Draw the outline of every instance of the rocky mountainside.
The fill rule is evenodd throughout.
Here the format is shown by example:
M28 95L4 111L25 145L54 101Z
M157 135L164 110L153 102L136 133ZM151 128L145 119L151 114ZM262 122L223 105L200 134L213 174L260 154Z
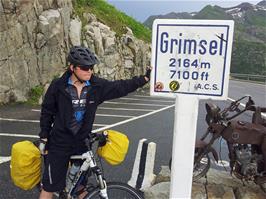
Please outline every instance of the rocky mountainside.
M101 21L101 23L95 16L88 12L84 12L82 20L76 16L72 0L18 0L14 1L6 0L1 0L0 3L0 98L0 104L9 102L26 101L32 92L37 92L37 89L46 87L51 80L61 75L67 69L66 57L70 47L74 45L83 45L87 46L96 53L101 63L94 68L97 75L111 80L130 77L142 74L149 63L150 57L150 45L142 41L135 38L131 30L128 28L126 33L119 36Z
M243 3L237 6L229 8L224 8L217 6L212 6L208 5L198 12L188 13L171 13L164 15L151 16L143 23L151 28L153 23L154 19L159 18L189 19L216 19L235 20L235 29L233 51L232 61L231 68L231 72L239 73L258 74L262 74L266 75L266 7L266 0L264 0L255 5L248 3Z

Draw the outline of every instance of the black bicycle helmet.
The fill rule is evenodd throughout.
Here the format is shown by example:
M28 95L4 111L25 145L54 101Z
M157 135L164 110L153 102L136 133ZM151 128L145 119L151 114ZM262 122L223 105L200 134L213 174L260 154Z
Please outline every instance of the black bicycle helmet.
M79 66L77 65L84 66L91 66L99 63L98 59L97 58L94 53L89 50L88 48L79 46L75 46L71 48L68 57L68 61L75 66Z

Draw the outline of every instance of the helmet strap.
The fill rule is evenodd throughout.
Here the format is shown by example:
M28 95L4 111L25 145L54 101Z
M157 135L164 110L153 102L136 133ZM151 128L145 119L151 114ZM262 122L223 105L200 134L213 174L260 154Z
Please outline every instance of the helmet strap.
M84 83L85 81L79 78L77 74L74 72L74 67L72 72L77 79L80 83Z

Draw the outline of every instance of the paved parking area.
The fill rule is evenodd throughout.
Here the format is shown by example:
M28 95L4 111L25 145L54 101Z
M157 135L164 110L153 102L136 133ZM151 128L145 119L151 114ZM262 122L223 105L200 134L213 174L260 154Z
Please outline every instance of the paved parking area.
M123 124L131 122L137 119L145 117L161 111L165 110L174 106L174 100L165 98L156 98L140 93L136 92L134 93L122 98L104 102L103 104L99 106L96 115L95 121L93 127L93 132L97 132L117 126ZM10 151L12 143L6 141L14 139L14 143L18 140L28 138L38 138L40 110L40 106L33 106L22 104L15 105L7 106L0 107L0 164L9 161L10 157Z
M129 137L130 143L129 151L125 160L121 165L115 167L109 165L103 161L104 173L107 181L116 181L127 182L130 178L133 166L138 143L140 139L144 138L164 146L162 150L158 150L156 154L155 165L159 165L155 169L157 173L162 165L167 164L171 155L171 139L172 135L174 100L165 98L155 98L141 92L135 92L125 97L103 103L98 109L93 128L94 133L106 129L114 129L125 133ZM23 104L4 106L0 107L0 194L0 198L7 199L29 199L38 198L39 192L35 189L28 191L24 191L16 187L11 181L9 165L10 161L10 156L12 144L22 140L33 140L38 139L39 128L40 106L31 106ZM167 119L170 115L170 120ZM156 122L160 120L160 123Z

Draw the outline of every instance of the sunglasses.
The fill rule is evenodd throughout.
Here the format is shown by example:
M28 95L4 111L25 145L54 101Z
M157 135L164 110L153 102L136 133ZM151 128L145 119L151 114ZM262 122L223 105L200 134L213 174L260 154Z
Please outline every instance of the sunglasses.
M93 70L93 65L89 66L77 66L81 69L79 70L86 71Z

